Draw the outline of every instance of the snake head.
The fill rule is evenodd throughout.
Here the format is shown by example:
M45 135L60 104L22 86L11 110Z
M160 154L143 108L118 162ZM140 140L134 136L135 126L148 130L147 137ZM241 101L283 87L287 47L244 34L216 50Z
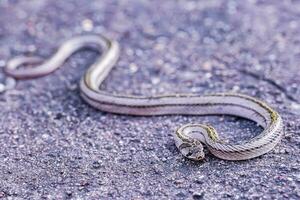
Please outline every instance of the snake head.
M203 160L205 156L203 149L203 145L198 141L194 141L190 143L182 143L179 147L180 152L187 158L196 161Z

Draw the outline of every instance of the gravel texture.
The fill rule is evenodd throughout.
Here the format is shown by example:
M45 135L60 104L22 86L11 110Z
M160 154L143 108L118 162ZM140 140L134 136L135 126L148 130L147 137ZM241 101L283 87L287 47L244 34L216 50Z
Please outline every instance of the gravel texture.
M239 162L223 161L208 153L204 162L194 162L184 159L176 149L171 134L178 126L188 122L201 122L213 124L223 137L233 142L250 139L262 130L255 123L238 118L225 116L192 117L180 116L140 117L115 115L98 111L86 104L79 96L78 82L86 69L98 55L90 51L81 51L68 60L61 69L46 77L33 80L19 81L16 88L0 95L0 198L15 199L234 199L300 199L300 193L300 91L299 87L300 81L300 4L296 1L202 1L170 0L158 1L102 0L97 1L71 0L58 1L42 0L0 0L0 67L12 56L34 53L46 57L51 55L62 41L73 36L87 32L104 33L120 42L122 49L120 60L103 87L112 92L148 95L179 92L210 93L220 91L232 91L244 93L264 100L280 112L285 122L286 134L282 141L272 152L255 159Z

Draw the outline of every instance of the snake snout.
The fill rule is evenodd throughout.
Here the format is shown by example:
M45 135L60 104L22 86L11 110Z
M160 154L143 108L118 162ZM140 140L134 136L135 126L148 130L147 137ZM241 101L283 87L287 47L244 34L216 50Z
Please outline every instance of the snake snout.
M183 155L187 158L196 161L203 160L205 156L203 149L203 145L199 142L195 143L188 143L182 144L180 150Z

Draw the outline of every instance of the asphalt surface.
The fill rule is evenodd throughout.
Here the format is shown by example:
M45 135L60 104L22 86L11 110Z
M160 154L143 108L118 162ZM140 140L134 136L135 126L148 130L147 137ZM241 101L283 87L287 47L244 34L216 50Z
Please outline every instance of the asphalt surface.
M0 198L9 199L300 199L300 91L299 87L300 81L300 3L295 1L186 1L182 0L148 1L113 0L89 1L78 0L62 1L38 0L27 1L15 0L0 0L0 67L12 56L24 54L36 54L46 57L50 56L61 42L73 36L89 32L105 34L119 41L122 48L120 60L102 88L118 93L151 95L180 92L209 93L223 91L232 91L247 94L264 100L278 110L284 119L286 133L280 144L271 152L258 158L240 162L223 161L208 153L204 162L194 162L184 159L176 149L171 134L179 126L188 122L210 123L220 132L220 136L233 142L250 139L262 130L255 123L239 118L224 116L189 117L185 116L139 117L116 115L95 110L83 101L79 95L78 82L86 69L98 55L90 51L81 51L68 60L61 69L48 76L33 80L18 81L16 88L0 95Z

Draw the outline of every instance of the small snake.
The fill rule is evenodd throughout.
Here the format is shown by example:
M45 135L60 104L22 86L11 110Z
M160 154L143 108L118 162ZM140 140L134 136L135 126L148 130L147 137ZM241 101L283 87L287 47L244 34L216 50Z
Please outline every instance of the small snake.
M251 140L236 144L225 143L220 140L215 129L209 125L195 124L188 124L181 127L174 134L175 143L181 153L186 157L193 160L200 160L204 158L203 145L204 143L211 153L217 157L227 160L243 160L257 157L270 151L280 141L283 134L283 124L282 119L279 114L265 103L255 98L241 94L227 93L219 93L207 95L183 94L179 94L147 97L143 96L136 96L113 94L99 89L100 85L105 79L117 61L119 56L119 46L118 42L109 39L101 35L90 35L78 36L64 42L54 55L47 60L37 57L18 57L9 61L5 67L5 71L8 75L17 79L22 79L33 78L46 75L52 72L62 65L66 59L70 57L73 53L85 47L90 47L103 54L88 69L80 82L80 92L82 97L87 103L96 108L103 111L120 114L144 116L165 115L171 115L175 114L186 115L231 115L249 119L255 122L264 128L262 132ZM19 68L25 65L35 65L35 67L27 68Z

